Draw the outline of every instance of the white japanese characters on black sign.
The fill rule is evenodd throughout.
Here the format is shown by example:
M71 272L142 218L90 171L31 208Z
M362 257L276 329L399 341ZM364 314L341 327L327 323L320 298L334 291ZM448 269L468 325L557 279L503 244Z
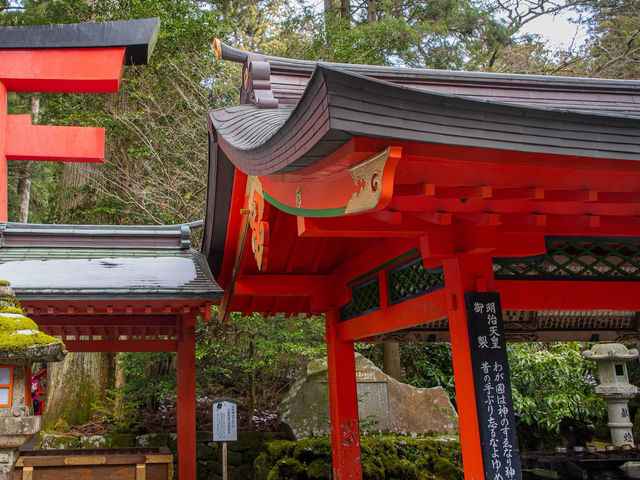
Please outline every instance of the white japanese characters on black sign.
M512 398L501 308L498 294L494 292L474 292L465 294L472 365L485 474L486 480L521 480L521 474Z
M233 441L237 441L237 406L232 402L223 401L214 403L213 408L213 441L226 442Z

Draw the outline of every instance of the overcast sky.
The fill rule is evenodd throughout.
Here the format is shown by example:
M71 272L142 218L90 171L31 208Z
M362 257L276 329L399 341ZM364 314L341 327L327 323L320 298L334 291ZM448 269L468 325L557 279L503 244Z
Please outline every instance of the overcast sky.
M585 30L577 25L570 22L568 15L559 15L555 16L547 15L543 15L525 25L521 30L523 33L538 34L542 36L543 40L546 40L552 49L557 49L570 46L575 37L575 42L574 46L579 46L583 44L586 39L586 35Z

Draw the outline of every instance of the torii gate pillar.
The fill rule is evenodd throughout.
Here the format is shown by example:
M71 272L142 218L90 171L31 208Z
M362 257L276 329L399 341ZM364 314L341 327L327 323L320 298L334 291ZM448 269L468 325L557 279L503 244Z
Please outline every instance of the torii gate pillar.
M8 200L7 183L8 175L6 153L5 155L6 145L7 105L7 90L4 84L0 81L0 221L7 221L7 210Z

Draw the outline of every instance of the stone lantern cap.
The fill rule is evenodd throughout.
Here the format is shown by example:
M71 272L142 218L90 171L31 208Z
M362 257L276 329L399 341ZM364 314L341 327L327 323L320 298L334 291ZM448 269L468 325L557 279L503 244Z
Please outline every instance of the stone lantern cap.
M64 345L61 341L38 330L36 323L25 315L16 303L12 303L13 292L9 285L0 285L0 360L22 363L32 361L59 361L63 359L66 353Z
M639 354L638 349L627 349L624 345L617 343L600 343L595 345L589 350L584 351L583 355L586 359L598 361L599 360L618 360L629 361L638 358Z

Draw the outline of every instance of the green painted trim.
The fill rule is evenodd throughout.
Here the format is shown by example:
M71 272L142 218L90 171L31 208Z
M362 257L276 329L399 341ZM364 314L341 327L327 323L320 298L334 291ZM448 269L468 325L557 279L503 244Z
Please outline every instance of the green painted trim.
M309 217L333 217L344 216L346 211L346 207L341 207L325 209L304 209L290 206L279 201L274 198L267 193L263 191L263 195L266 200L275 207L287 213L298 216Z
M414 256L419 254L420 252L418 248L415 248L399 256L394 258L375 268L347 282L348 287L352 286L369 277L393 265L401 262Z

